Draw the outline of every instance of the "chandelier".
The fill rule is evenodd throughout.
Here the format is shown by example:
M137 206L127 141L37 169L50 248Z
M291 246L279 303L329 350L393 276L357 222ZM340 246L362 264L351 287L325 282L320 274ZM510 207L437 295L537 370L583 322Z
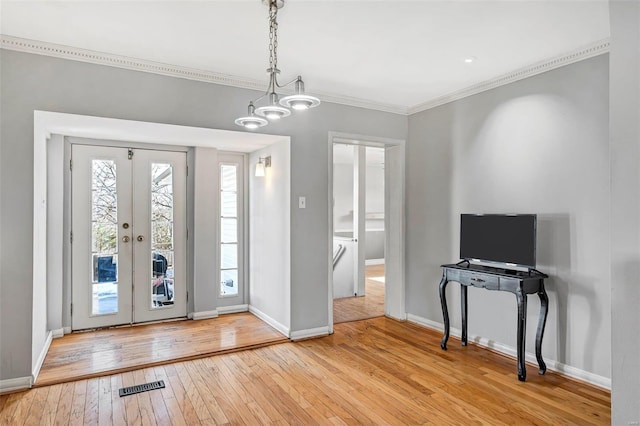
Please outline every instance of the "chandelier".
M269 7L269 67L267 71L269 78L268 88L263 95L249 102L248 109L248 115L235 120L236 124L251 130L267 125L270 120L278 120L291 114L290 109L301 110L312 108L320 104L320 100L315 97L305 94L304 85L301 75L286 84L279 85L277 77L280 72L277 66L277 49L278 45L277 34L278 25L277 18L277 11L284 6L284 0L263 0ZM294 94L280 98L276 90L290 85L294 84ZM267 104L256 108L254 103L265 100Z

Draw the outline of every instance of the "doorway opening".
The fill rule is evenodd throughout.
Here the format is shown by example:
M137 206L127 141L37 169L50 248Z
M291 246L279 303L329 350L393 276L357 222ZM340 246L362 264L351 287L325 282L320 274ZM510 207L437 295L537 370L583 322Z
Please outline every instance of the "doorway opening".
M385 239L384 220L384 148L379 147L334 143L333 148L333 224L333 292L334 304L333 311L334 323L346 322L384 316L385 276L384 243Z
M333 332L333 323L351 321L385 315L402 320L406 319L404 273L404 141L389 139L331 132L329 136L329 309L329 331Z

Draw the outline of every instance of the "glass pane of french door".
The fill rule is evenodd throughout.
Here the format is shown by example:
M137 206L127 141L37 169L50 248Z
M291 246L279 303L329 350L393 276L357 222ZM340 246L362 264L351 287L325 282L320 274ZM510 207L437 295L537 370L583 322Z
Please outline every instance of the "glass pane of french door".
M110 314L118 312L118 256L117 243L118 239L117 178L116 164L115 160L93 159L92 164L91 188L92 192L91 202L92 222L92 267L93 271L92 278L92 315Z
M152 163L151 168L151 248L152 270L151 283L149 295L152 308L158 308L174 304L174 270L173 215L174 207L173 198L173 170L171 164L161 163Z
M132 318L131 244L129 235L123 224L131 222L131 170L127 149L76 145L72 145L73 166L72 175L72 229L73 233L72 252L72 329L83 329L130 323Z

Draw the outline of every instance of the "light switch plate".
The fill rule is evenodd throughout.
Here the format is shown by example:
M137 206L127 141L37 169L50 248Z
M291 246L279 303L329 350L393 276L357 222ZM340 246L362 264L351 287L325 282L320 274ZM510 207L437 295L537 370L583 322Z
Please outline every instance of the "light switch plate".
M306 197L299 197L299 208L301 209L305 209L306 207Z

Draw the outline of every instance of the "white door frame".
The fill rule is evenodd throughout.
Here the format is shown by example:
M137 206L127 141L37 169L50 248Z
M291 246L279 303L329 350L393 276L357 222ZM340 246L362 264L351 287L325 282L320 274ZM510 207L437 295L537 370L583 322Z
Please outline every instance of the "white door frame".
M327 264L328 270L328 321L329 333L333 333L333 268L332 264L333 256L332 250L333 244L333 147L335 143L381 147L385 148L385 287L385 315L400 320L406 320L404 266L404 252L405 190L404 186L405 154L405 141L402 140L336 132L329 132L328 139L328 216L329 220Z

